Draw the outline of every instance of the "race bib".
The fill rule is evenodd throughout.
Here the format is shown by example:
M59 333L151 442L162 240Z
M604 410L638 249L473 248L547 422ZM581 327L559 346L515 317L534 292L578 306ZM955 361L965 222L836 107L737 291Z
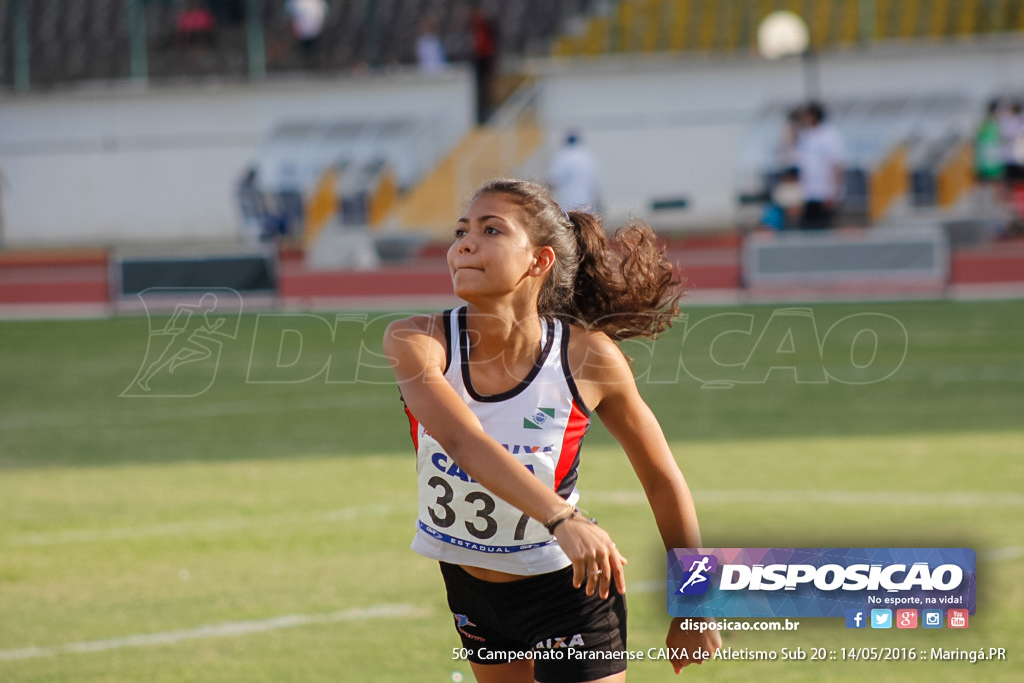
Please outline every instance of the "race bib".
M544 526L521 511L492 494L463 471L448 455L438 448L422 461L419 468L419 528L439 541L486 553L512 553L539 547L551 543L553 539ZM553 484L553 466L542 452L516 454L518 460L549 486Z

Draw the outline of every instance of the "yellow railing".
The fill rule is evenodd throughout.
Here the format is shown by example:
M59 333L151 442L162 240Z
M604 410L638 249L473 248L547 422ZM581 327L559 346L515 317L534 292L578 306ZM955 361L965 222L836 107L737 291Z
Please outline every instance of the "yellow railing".
M909 183L907 162L908 158L908 148L904 145L899 143L869 177L868 214L869 220L873 223L883 218L895 200L906 195Z
M337 216L337 194L338 172L336 168L332 166L325 170L306 203L304 211L304 222L301 239L303 246L307 248L316 242L317 238L324 228Z
M943 161L938 171L936 181L936 202L938 206L945 208L953 206L973 185L973 152L971 143L965 142L957 146Z
M371 227L378 228L397 204L398 198L398 187L395 175L390 166L385 166L381 171L376 180L375 187L368 200L368 222Z
M535 91L532 85L526 85L514 94L490 126L471 130L455 147L444 160L405 196L400 198L384 222L386 226L408 231L429 232L435 240L449 240L458 214L477 186L490 178L514 174L539 148L543 140L543 132L536 118L534 103Z
M339 218L338 211L342 194L342 178L337 167L331 166L324 171L304 205L304 222L302 230L301 241L304 248L310 248L328 225ZM366 223L373 228L379 228L395 207L398 200L397 180L391 167L385 164L370 182L367 200Z

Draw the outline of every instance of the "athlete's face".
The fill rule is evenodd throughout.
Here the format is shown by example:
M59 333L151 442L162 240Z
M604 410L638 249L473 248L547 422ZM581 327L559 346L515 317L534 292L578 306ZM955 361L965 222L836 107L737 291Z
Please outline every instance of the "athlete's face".
M466 300L490 296L499 296L521 291L535 295L553 262L554 254L550 247L534 247L528 234L522 209L502 194L481 195L471 203L456 225L454 241L448 252L448 261L456 295Z

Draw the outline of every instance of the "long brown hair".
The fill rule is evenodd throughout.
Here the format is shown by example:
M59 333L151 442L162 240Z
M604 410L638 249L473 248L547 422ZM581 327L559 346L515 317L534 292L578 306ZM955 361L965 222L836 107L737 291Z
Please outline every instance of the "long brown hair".
M542 185L528 181L502 178L488 181L475 194L473 199L488 194L501 194L522 208L527 229L535 246L551 246L555 253L555 263L541 290L538 306L540 314L561 319L604 332L617 341L637 337L653 338L668 328L679 312L678 303L683 294L681 281L667 257L665 248L648 225L632 219L609 240L606 236L599 216L585 211L563 211Z

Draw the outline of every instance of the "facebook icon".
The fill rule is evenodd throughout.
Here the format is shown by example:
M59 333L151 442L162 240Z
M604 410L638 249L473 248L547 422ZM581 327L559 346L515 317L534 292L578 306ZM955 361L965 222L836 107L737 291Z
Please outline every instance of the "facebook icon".
M866 628L866 612L862 609L846 609L846 627L858 629Z

